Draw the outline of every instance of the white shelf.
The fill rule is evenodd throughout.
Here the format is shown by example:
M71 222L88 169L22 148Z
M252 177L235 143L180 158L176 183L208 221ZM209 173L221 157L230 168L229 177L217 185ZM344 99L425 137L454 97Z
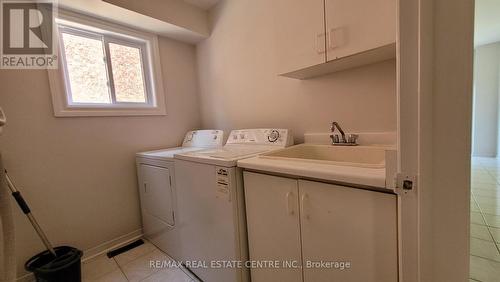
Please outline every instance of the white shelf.
M396 58L396 43L392 43L363 52L340 58L324 63L316 65L295 71L281 74L279 75L286 77L298 79L308 79L341 71L388 60Z

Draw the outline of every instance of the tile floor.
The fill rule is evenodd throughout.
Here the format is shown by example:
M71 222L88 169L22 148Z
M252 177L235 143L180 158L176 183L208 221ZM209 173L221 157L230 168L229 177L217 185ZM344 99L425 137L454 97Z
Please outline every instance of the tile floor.
M114 257L110 259L104 254L88 260L82 263L82 277L84 282L96 281L103 282L124 282L128 281L161 282L192 282L199 281L186 273L181 269L176 267L168 268L154 268L150 267L150 261L169 261L173 260L149 242L145 240L144 244Z
M470 281L493 282L500 282L500 159L492 158L473 158L471 178L472 185L471 202L470 251Z

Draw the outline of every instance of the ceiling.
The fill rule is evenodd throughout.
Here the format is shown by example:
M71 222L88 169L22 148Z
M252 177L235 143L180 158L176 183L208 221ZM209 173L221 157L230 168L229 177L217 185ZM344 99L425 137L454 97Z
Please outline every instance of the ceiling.
M170 14L164 12L160 15L166 15L167 20L153 16L151 10L138 8L144 8L144 5L119 6L118 4L128 3L133 4L142 3L129 0L118 0L114 1L110 0L58 0L59 7L66 10L94 17L119 24L146 31L178 40L184 42L195 44L208 37L209 35L208 27L204 25L196 25L191 22L199 23L198 20L186 22L187 21L180 22L170 15L174 13L181 14L188 19L197 19L199 13L189 14L190 9L181 9L175 5L170 5L172 1L157 0L156 1L156 10L168 10ZM201 11L201 14L207 14L200 7L193 10ZM164 5L159 5L160 1L164 1ZM183 4L185 3L180 0L175 0ZM184 5L189 7L194 8L190 5Z
M475 15L475 46L478 46L500 41L500 0L476 0L475 3L476 8Z
M220 1L218 0L182 0L190 4L198 7L205 10L208 10L214 6Z

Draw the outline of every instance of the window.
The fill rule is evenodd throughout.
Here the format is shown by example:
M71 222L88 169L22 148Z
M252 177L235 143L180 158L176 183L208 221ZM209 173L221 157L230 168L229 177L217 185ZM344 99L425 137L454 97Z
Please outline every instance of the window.
M135 31L108 23L67 12L60 13L56 21L58 30L59 52L59 69L55 71L49 70L55 115L60 116L98 116L133 115L165 115L165 105L159 59L158 45L156 36Z

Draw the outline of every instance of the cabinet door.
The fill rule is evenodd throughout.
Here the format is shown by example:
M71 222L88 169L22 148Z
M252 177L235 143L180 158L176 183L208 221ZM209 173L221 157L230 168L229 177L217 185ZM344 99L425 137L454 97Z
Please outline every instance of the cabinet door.
M304 266L304 282L336 281L349 282L396 282L398 278L397 259L397 240L396 195L315 182L299 180L302 247ZM326 265L318 265L317 262L350 262L350 268L341 269ZM315 266L309 263L316 262Z
M397 16L397 0L325 0L325 10L327 41L327 59L328 61L362 52L396 42Z
M141 209L149 215L161 220L171 226L174 226L173 199L174 201L170 179L170 172L168 168L161 167L150 165L140 164L142 187L140 187Z
M275 0L273 4L275 19L275 30L276 54L279 74L287 73L326 62L326 43L324 13L324 0Z
M244 180L249 248L250 261L272 261L289 262L295 264L277 268L272 267L268 268L256 266L251 269L251 276L252 282L262 282L277 281L302 282L301 259L299 215L297 180L248 172L244 172Z

